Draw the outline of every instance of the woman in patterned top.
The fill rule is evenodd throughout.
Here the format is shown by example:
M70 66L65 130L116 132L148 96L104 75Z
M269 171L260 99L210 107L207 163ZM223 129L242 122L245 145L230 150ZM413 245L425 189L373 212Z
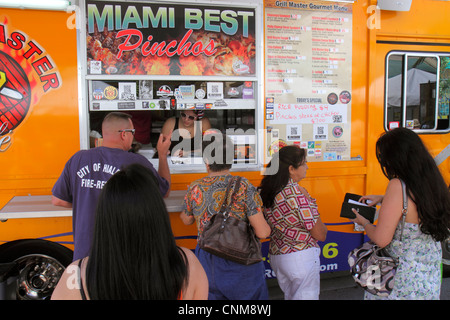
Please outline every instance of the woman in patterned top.
M296 146L284 146L274 156L268 167L272 170L278 163L278 171L274 174L269 174L267 170L260 187L263 204L266 209L266 217L272 229L269 251L271 266L275 273L280 287L284 292L286 300L318 300L320 290L320 249L317 242L326 240L327 229L320 218L316 202L298 182L305 178L308 167L306 163L306 151Z
M205 132L203 143L203 155L208 175L191 183L184 200L184 209L180 216L183 222L188 225L197 222L199 237L212 216L219 211L224 200L230 203L231 199L224 199L227 186L233 177L230 173L231 166L234 156L234 150L232 142L224 135L213 130ZM265 267L262 261L258 263L246 266L211 254L197 247L195 252L207 274L209 282L209 294L208 299L213 300L263 300L268 299L268 292L265 280ZM270 234L270 228L266 221L262 212L262 201L256 189L246 178L242 177L241 183L232 206L230 214L243 220L248 221L253 228L257 237L266 239Z

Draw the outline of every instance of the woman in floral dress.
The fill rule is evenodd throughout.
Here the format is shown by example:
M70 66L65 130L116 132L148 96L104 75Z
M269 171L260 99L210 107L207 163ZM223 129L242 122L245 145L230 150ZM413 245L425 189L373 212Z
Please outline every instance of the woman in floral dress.
M368 205L374 206L381 203L377 225L374 225L355 211L356 217L353 221L363 226L369 238L381 247L386 247L389 253L399 258L399 264L394 280L394 287L389 296L382 298L366 292L365 299L440 299L441 275L440 268L442 255L440 242L446 239L450 234L450 198L448 189L432 157L417 134L411 130L403 128L397 128L382 135L377 142L376 147L377 157L384 175L390 180L384 196L376 195L365 196L360 199L361 203L367 200L373 201ZM402 238L400 242L402 209L402 189L401 180L405 183L408 200L408 208Z

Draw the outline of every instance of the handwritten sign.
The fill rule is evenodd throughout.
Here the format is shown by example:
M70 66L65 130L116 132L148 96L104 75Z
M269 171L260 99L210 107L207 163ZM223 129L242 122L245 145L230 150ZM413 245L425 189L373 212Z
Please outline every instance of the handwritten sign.
M273 124L287 124L289 123L302 124L337 123L347 123L347 106L340 104L333 105L323 104L275 104L274 111L274 119L270 122Z

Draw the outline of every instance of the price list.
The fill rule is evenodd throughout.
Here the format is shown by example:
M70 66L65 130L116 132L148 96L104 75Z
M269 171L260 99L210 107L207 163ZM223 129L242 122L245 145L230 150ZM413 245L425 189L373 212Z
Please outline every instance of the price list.
M267 155L273 153L280 144L296 144L308 150L308 161L350 160L351 126L352 42L352 5L337 2L265 1L265 65L266 123L268 135Z

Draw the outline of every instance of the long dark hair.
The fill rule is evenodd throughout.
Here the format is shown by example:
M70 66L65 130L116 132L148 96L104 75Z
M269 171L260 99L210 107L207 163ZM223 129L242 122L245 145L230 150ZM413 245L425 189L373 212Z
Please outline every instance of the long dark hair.
M271 170L277 170L269 174L267 169L259 187L264 207L268 208L272 207L275 196L287 185L290 177L289 168L291 165L296 169L304 163L306 158L306 150L293 145L282 147L277 153L276 152L267 167ZM278 165L278 171L277 168L277 163Z
M96 213L96 218L93 241L86 272L87 289L91 299L117 300L122 299L149 299L153 300L162 299L179 299L182 289L187 285L188 273L188 263L184 252L176 246L170 223L169 216L164 202L158 188L157 180L149 169L141 165L133 164L123 169L111 177L105 185L100 196Z
M385 176L390 180L396 178L403 180L407 188L409 195L416 204L420 221L420 227L422 232L431 236L437 241L444 241L450 234L450 194L446 184L434 160L418 135L411 130L404 128L397 128L382 135L378 140L376 144L376 154L382 170Z

